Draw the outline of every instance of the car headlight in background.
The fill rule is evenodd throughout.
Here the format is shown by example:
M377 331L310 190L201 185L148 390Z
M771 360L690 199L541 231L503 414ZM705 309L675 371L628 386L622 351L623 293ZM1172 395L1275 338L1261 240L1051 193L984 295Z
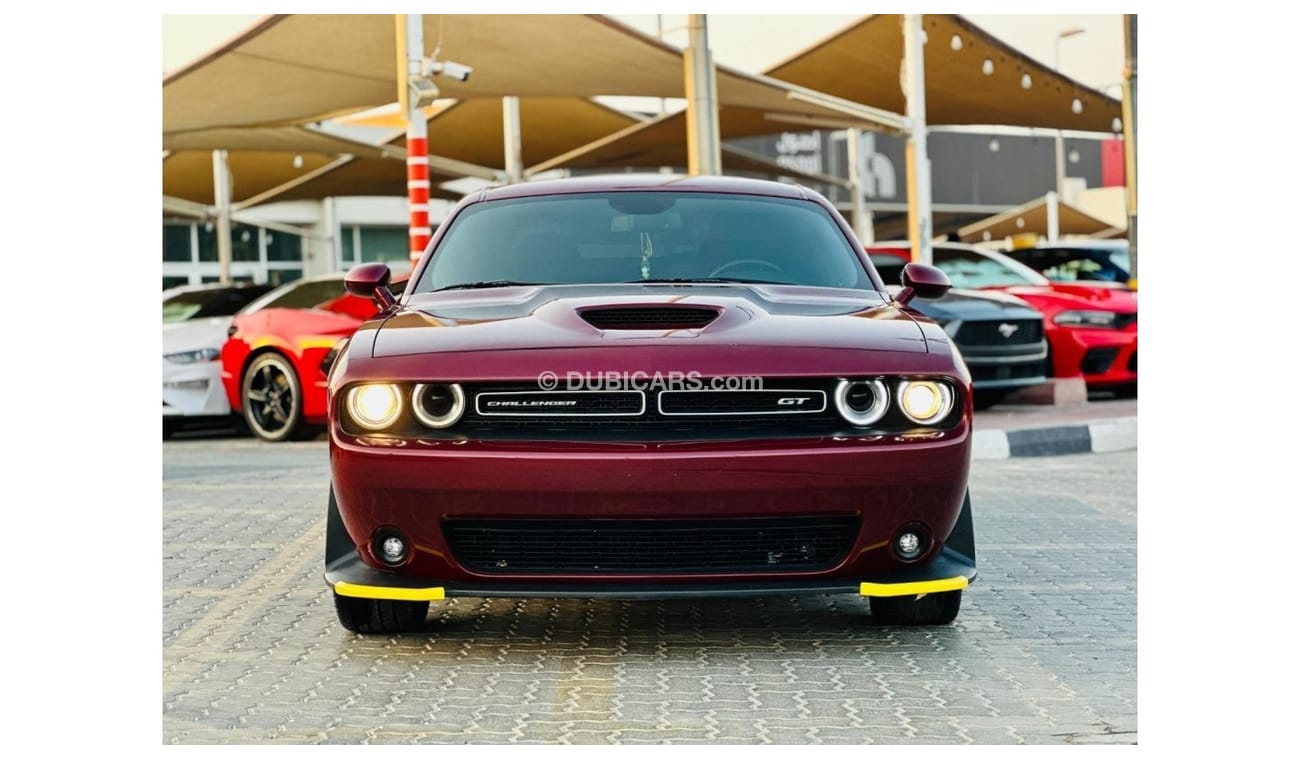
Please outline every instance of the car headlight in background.
M421 423L428 427L436 429L444 429L456 423L465 411L466 404L464 392L459 384L432 383L415 385L412 394L412 403L414 414Z
M873 424L883 417L889 407L889 396L885 384L879 380L853 380L841 379L837 385L834 396L837 409L844 419L856 426L863 427Z
M1106 311L1065 311L1057 315L1053 320L1056 324L1064 326L1102 328L1114 328L1116 324L1117 313Z
M347 410L352 420L365 429L375 431L381 430L390 426L398 419L402 411L402 397L397 386L385 383L372 383L353 387L348 390L345 401Z
M937 422L947 416L953 407L954 398L952 390L946 384L933 381L901 381L898 385L898 393L899 405L905 416L912 421L919 424L929 424Z
M216 348L204 348L202 349L164 354L163 358L167 361L180 364L186 364L219 360L220 354L220 350Z

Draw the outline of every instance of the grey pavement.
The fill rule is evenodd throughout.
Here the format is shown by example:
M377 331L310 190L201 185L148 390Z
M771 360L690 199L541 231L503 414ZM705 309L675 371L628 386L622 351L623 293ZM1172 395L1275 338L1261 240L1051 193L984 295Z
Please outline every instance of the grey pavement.
M981 743L1076 744L1136 742L1136 451L974 462L971 485L981 571L952 627L907 629L872 625L866 601L850 595L752 600L661 601L456 599L434 604L425 633L402 638L351 635L337 624L321 568L328 469L324 442L270 445L249 439L205 438L164 443L163 644L163 740L167 743L779 743Z

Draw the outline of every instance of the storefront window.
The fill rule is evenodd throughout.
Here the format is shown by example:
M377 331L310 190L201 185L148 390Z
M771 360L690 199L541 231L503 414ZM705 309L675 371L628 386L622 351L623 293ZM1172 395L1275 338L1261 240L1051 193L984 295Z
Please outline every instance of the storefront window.
M302 260L302 238L296 235L270 230L266 230L267 256L267 261L290 261L297 262Z
M190 233L191 229L190 225L163 224L163 261L182 262L190 262L192 258Z

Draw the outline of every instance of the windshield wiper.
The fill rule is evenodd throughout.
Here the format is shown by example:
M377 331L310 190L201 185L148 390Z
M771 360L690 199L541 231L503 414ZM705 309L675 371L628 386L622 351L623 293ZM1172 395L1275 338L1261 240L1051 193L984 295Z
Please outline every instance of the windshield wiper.
M463 289L483 289L500 287L525 286L546 285L551 283L522 282L507 280L496 280L492 281L485 281L455 284L435 289L429 292L438 292Z
M701 277L699 278L653 278L624 281L624 284L636 284L640 283L659 284L711 284L715 283L732 284L776 284L787 285L791 283L745 278L723 278Z

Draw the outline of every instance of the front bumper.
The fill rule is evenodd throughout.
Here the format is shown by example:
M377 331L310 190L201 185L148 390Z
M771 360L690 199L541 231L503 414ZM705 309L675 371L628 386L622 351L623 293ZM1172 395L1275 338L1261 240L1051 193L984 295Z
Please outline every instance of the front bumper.
M1128 329L1119 330L1073 328L1059 327L1049 334L1052 349L1055 375L1059 377L1083 377L1089 386L1108 386L1129 384L1137 382L1136 360L1137 344L1137 330L1135 325Z
M618 585L585 583L461 581L434 584L426 579L409 578L369 567L354 550L328 565L325 574L326 583L340 596L401 601L436 601L451 597L662 599L720 597L745 597L856 593L865 597L919 595L965 589L977 576L975 560L947 546L938 557L925 564L909 566L862 580L844 579L828 580L760 581L690 583L653 583Z
M163 382L162 386L163 416L208 416L217 417L229 415L231 411L221 379L221 361L200 362L189 364L178 364L163 360Z

